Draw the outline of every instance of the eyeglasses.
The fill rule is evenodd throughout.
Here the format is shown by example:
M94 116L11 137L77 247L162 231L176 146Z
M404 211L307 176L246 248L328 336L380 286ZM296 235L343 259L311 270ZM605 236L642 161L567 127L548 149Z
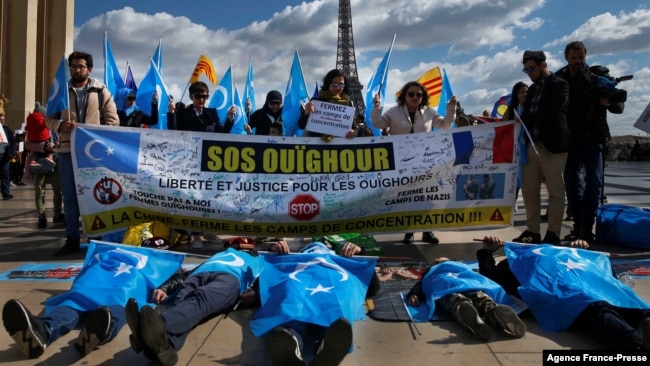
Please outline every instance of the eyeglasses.
M522 73L523 72L527 74L531 73L538 67L536 66L528 66L530 67L526 67L522 69Z
M68 67L72 70L84 70L88 68L86 65L77 65L73 64Z
M410 97L414 97L421 98L423 97L423 93L419 92L407 92L407 95Z
M339 88L344 88L346 84L342 83L333 82L331 85L331 86Z
M136 100L136 97L135 96L129 96L126 98L128 101L132 101Z
M282 102L280 101L271 101L270 100L269 105L273 106L277 106L282 104Z
M203 99L207 100L209 98L209 94L194 94L194 98L197 99Z

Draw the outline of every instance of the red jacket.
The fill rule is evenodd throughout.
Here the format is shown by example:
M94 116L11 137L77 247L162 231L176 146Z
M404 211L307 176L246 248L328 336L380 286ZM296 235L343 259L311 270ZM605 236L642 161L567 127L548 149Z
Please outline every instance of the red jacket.
M27 138L33 142L37 142L46 141L50 139L50 133L48 128L45 123L45 116L39 112L35 112L28 115L26 121L26 125L25 129L27 132Z

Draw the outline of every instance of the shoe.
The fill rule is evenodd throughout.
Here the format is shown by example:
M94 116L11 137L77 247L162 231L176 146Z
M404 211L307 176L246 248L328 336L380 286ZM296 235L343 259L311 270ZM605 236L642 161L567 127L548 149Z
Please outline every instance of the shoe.
M435 235L433 232L423 232L422 235L422 241L432 244L439 244L439 240Z
M32 160L29 165L29 168L40 168L43 166L36 161L37 160Z
M190 247L194 249L202 249L203 247L202 239L201 236L196 236L198 237L193 238L191 242L190 243Z
M88 315L86 319L85 324L74 344L74 348L81 354L85 356L91 353L97 346L105 341L110 336L111 314L108 307L99 307Z
M54 254L55 257L67 256L68 255L78 253L81 251L80 244L80 240L78 237L77 239L67 238L65 243L63 247L62 247L57 251Z
M9 200L13 198L14 196L11 194L4 194L2 196L4 201L5 200Z
M406 244L413 244L414 240L414 234L412 233L406 233L403 239L403 243Z
M202 235L203 239L211 243L220 245L224 243L224 240L220 238L217 234L209 232L207 232Z
M17 184L15 185L20 186L24 186L27 184L24 182L20 181L15 183Z
M130 298L127 302L125 309L125 315L127 323L132 333L129 337L131 347L136 353L140 353L144 349L144 345L142 337L142 332L140 324L140 316L139 307L137 302L135 298Z
M643 349L648 350L650 350L650 317L645 317L641 322L642 344Z
M57 215L54 216L52 222L55 223L65 223L65 216L62 212L61 214Z
M518 316L513 309L506 305L498 304L486 313L486 318L494 325L498 328L503 330L506 333L516 338L522 338L526 332L526 325Z
M289 329L282 327L277 327L271 330L267 339L269 353L275 365L300 366L305 365L301 353L301 347L300 342L297 337L293 335Z
M17 186L16 183L15 184L12 180L10 183L10 186L14 187Z
M563 239L564 241L568 241L571 242L576 240L580 238L579 237L575 231L571 231L569 235L568 233Z
M44 214L40 214L42 215L39 215L37 227L39 229L43 229L47 228L47 220Z
M45 325L41 319L34 317L31 313L20 301L13 299L4 304L2 315L4 326L6 330L20 348L22 353L27 357L31 359L40 357L44 352L47 346L49 336L45 328Z
M545 236L542 240L542 243L556 245L556 246L561 244L561 241L559 237L554 233L550 231L547 231Z
M318 366L339 365L351 349L353 338L352 327L349 321L344 318L340 318L332 323L327 329L310 366Z
M459 322L463 326L468 329L480 340L486 342L492 337L492 329L480 318L476 309L470 302L461 302L453 309L454 316Z
M156 357L159 363L165 366L169 365L170 366L175 365L178 361L178 356L176 350L169 341L164 321L158 312L150 306L146 305L142 307L140 314L140 324L146 324L147 326L142 328L142 339L145 345Z
M540 220L545 222L548 221L548 214L542 214L544 215L540 215Z
M56 162L53 158L52 156L47 156L40 160L42 161L47 165L51 167L55 167L57 163Z
M580 238L586 241L590 246L594 246L595 244L595 235L591 232L583 232L580 236Z
M533 233L532 231L526 230L518 237L511 240L514 242L532 244L540 244L541 242L541 235L537 233Z
M564 219L564 221L574 221L574 220L573 216L567 215Z

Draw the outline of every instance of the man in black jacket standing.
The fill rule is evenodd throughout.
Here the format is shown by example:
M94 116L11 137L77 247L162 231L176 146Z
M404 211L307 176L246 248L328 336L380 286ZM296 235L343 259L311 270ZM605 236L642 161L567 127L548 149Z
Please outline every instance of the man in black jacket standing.
M556 245L560 243L560 234L564 208L565 187L563 177L567 156L569 133L567 125L567 110L569 91L569 84L548 70L544 52L526 50L523 56L523 72L527 74L533 83L528 90L524 109L521 118L533 141L527 141L526 148L527 163L522 166L522 192L526 213L526 221L527 229L512 241L532 244L545 243ZM540 233L541 184L544 180L549 196L548 213L548 228L543 240Z
M569 99L567 120L570 133L570 141L567 161L564 174L567 198L574 222L574 230L564 239L569 240L583 239L593 246L596 237L592 232L597 209L603 186L604 171L603 160L603 151L604 145L609 137L609 129L607 123L607 111L618 114L623 113L624 103L616 101L609 100L603 88L599 86L601 78L609 79L608 69L601 67L590 67L585 63L587 52L585 45L579 41L575 41L566 45L564 55L568 64L555 74L569 83ZM580 175L580 167L584 167L585 175L583 180Z

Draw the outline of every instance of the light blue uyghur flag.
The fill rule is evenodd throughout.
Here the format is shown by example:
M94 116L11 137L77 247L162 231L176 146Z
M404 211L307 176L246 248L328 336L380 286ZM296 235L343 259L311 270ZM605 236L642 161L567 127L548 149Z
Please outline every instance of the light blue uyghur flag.
M371 115L374 104L374 98L376 94L380 94L381 104L384 106L387 82L389 62L393 44L390 46L367 85L367 89L365 99L366 108L365 113L366 124L373 132L374 136L381 136L381 130L374 128L371 122Z
M69 110L69 98L68 81L70 78L70 74L67 59L63 57L56 73L49 92L46 112L47 116L53 116L65 110Z
M230 66L220 81L211 98L208 107L216 109L221 123L225 123L228 111L233 104L235 104L235 100L233 84L232 73L231 71L232 67Z
M150 128L163 129L168 129L167 124L167 108L169 101L169 96L167 88L152 58L150 60L150 66L148 72L144 77L136 94L136 105L141 106L141 110L148 115L152 115L152 113L158 113L158 124L149 126ZM154 92L156 92L158 97L158 111L151 111L151 105L152 97Z
M81 127L75 129L74 142L76 163L78 169L89 168L98 168L103 167L114 172L129 174L137 174L138 162L140 147L140 131L134 132L114 131L110 129L94 129Z
M107 87L111 94L111 95L115 95L118 90L125 87L124 80L121 76L118 68L110 45L108 39L106 32L104 35L104 57L105 61L104 68L104 83Z
M438 108L438 114L443 117L447 116L446 115L446 110L447 104L453 95L453 92L448 78L445 70L443 68L443 81Z
M162 39L159 39L159 43L152 56L152 58L154 62L155 63L159 73L162 75L163 64L162 53Z
M256 107L255 96L254 86L253 67L252 61L249 61L249 67L245 86L242 98L242 101L244 104L245 107L247 99L251 105L251 113L257 109Z
M125 87L134 91L135 92L137 92L137 86L129 63L127 63L127 67L125 79Z
M135 298L140 306L149 303L151 292L165 281L180 268L185 256L173 252L139 247L115 245L105 242L99 242L91 241L81 271L74 281L70 290L46 300L46 314L50 313L54 308L61 306L68 306L81 311L92 311L101 306L120 304L126 304L129 298Z
M528 306L543 330L548 331L560 331L568 328L576 318L589 304L599 301L603 301L613 306L634 309L650 309L650 305L641 298L629 287L614 277L609 258L601 253L581 249L561 247L545 244L533 246L526 246L507 243L504 249L512 272L520 283L519 292L523 300Z
M351 321L363 319L364 311L363 306L369 282L375 270L376 259L345 258L340 256L327 254L296 254L280 255L262 255L262 275L259 280L261 304L254 318L250 323L253 334L260 336L277 326L293 320L324 326L328 326L336 320L343 317Z
M309 97L302 70L297 50L295 51L289 78L285 93L282 113L282 117L285 136L293 136L298 134L298 121L302 112L302 105L308 101Z
M425 295L426 302L417 307L407 306L415 322L426 322L432 320L448 319L447 314L442 313L435 305L435 301L449 294L471 291L482 291L491 297L496 303L508 305L514 307L515 305L500 285L484 276L473 271L471 267L466 264L454 261L445 261L430 268L422 279L422 289Z
M247 133L244 127L248 122L245 110L245 104L240 95L237 87L235 83L234 100L234 104L236 108L236 113L234 117L234 124L231 130L230 134L239 134L246 135Z

